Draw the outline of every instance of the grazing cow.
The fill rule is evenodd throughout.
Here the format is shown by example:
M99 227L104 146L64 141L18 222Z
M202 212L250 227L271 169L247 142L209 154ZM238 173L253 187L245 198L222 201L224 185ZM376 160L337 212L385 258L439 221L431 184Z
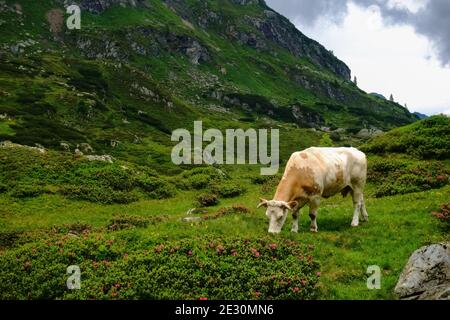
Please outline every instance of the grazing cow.
M298 232L298 222L299 210L307 204L309 205L309 215L311 219L310 231L314 232L318 231L316 219L321 197L328 198L340 192L345 197L349 193L353 196L354 212L351 226L356 227L359 223L359 214L361 213L364 221L368 221L368 215L365 206L363 192L366 183L367 163L365 154L354 148L319 148L313 147L303 151L294 153L288 161L284 174L278 186L273 200L269 201L262 198L258 208L262 206L267 207L266 216L270 218L269 233L280 233L288 215L288 211L292 211L294 219L291 232Z

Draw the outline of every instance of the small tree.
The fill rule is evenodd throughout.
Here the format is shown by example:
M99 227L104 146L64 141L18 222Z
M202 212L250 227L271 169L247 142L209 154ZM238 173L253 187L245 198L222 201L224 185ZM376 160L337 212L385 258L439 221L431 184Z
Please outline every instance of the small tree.
M357 78L355 75L354 79L354 83L357 87L358 83Z
M331 147L333 146L333 142L328 133L324 133L319 143L320 146L323 147Z
M392 94L391 93L389 101L390 100L392 102L394 102L394 98Z

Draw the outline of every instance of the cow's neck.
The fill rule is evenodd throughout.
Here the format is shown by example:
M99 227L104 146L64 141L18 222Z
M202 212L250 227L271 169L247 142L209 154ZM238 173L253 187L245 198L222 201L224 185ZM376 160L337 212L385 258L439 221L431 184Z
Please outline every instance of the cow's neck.
M274 200L278 201L282 201L289 202L297 199L303 195L302 190L296 190L295 185L291 179L288 179L284 177L280 182L277 188L274 198Z

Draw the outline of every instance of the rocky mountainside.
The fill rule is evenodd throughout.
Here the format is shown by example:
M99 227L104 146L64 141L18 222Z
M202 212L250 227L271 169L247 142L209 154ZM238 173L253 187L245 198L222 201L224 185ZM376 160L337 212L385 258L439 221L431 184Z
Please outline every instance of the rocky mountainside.
M364 129L372 131L383 130L413 122L418 119L400 105L365 93L351 83L351 69L323 46L302 34L285 18L271 9L261 0L79 0L75 1L59 0L2 0L0 4L1 45L0 54L0 140L10 140L16 143L62 149L86 144L101 150L126 145L124 152L136 155L150 144L162 155L169 144L171 131L180 127L191 127L194 119L201 119L220 129L228 127L308 127L354 133ZM65 7L75 3L81 7L81 30L67 30Z

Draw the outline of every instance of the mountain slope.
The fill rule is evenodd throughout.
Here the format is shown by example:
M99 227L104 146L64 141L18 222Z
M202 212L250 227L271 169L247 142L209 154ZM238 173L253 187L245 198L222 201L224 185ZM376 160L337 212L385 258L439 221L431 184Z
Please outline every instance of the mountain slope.
M179 127L191 127L195 118L220 129L231 127L263 127L293 123L301 127L342 127L353 131L372 126L385 129L413 122L418 119L401 106L366 94L349 81L350 69L319 44L300 33L289 21L266 6L263 1L249 0L186 1L120 0L78 0L82 10L82 30L68 30L65 25L64 0L48 0L37 2L30 0L9 0L0 5L2 29L1 37L0 68L0 139L31 145L38 143L46 147L62 149L61 143L72 145L89 143L97 150L109 151L116 141L128 143L126 152L139 154L140 142L148 138L163 149L170 146L170 132Z

